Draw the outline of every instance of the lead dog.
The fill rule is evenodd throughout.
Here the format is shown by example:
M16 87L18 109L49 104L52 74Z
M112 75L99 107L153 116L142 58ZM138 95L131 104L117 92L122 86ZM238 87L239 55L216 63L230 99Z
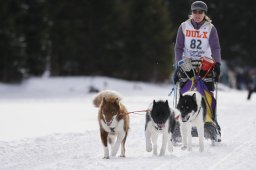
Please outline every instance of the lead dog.
M104 157L105 159L109 159L109 153L108 144L112 145L111 146L111 156L115 156L121 144L121 157L125 157L125 146L126 138L128 133L129 125L129 118L127 110L125 106L121 103L121 99L120 95L116 92L108 90L106 90L99 93L95 96L93 100L93 104L97 107L99 107L98 116L98 121L99 123L101 140L103 145L104 151Z
M180 110L181 114L180 119L180 127L182 139L182 148L180 148L184 150L187 149L192 152L192 135L191 133L192 127L196 127L197 129L199 140L199 151L202 152L204 151L204 116L206 113L206 105L200 93L195 91L189 91L180 96L179 103L178 101L177 109Z
M160 100L161 101L156 101L154 100L147 112L146 115L145 133L146 143L146 151L151 152L152 150L152 142L153 144L153 155L157 155L157 139L159 134L162 134L162 144L160 152L160 156L166 155L165 154L165 150L168 142L168 149L171 153L173 151L172 136L172 134L174 130L176 122L175 117L175 109L170 109L167 99L165 102Z

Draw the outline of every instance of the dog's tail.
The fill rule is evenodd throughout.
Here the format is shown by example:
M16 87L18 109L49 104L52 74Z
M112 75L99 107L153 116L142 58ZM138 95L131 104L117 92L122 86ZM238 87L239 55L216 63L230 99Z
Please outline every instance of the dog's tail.
M99 107L104 97L106 100L110 99L114 99L112 98L118 99L119 102L122 98L121 96L118 92L111 90L106 90L102 91L95 96L93 98L93 103L95 107Z

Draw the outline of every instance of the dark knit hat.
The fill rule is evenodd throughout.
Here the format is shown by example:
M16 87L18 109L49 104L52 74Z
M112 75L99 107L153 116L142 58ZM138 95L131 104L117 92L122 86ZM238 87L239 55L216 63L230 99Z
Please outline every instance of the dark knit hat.
M191 4L191 8L192 12L194 10L202 10L206 12L208 11L208 7L207 7L206 3L205 3L202 1L196 1Z

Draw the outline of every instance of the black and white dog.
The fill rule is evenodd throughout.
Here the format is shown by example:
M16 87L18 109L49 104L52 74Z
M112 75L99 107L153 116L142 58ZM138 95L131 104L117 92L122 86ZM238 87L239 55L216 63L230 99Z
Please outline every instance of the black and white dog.
M193 91L189 91L180 96L179 103L178 101L177 109L180 110L181 115L180 118L180 127L182 139L182 148L180 148L184 150L187 149L190 151L192 150L192 135L191 133L192 127L196 127L197 129L199 140L199 151L203 152L204 150L204 116L206 113L206 106L202 96L199 92Z
M163 100L156 101L154 100L147 112L146 115L145 133L146 143L146 151L151 152L152 150L152 142L153 144L153 155L157 155L157 139L159 134L162 134L162 146L160 152L160 156L161 156L165 155L165 151L168 142L168 149L171 153L173 151L172 136L172 134L174 130L176 122L175 118L175 112L179 112L178 110L170 108L167 100L165 101L161 101Z

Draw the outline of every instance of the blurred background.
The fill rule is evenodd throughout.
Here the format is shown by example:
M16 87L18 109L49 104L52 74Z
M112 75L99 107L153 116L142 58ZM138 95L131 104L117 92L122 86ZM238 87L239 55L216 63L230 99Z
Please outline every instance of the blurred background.
M148 82L158 82L171 81L172 77L174 56L174 48L177 30L180 24L187 19L190 12L190 4L194 1L188 0L78 0L74 1L66 0L9 0L0 2L0 82L7 83L19 83L30 77L77 76L106 76L130 80L136 80ZM216 0L204 0L208 5L208 14L217 28L220 40L222 57L223 61L221 66L222 72L221 82L233 88L246 89L251 78L251 74L256 74L254 70L256 63L256 34L254 30L256 11L251 0L234 0L230 1Z

